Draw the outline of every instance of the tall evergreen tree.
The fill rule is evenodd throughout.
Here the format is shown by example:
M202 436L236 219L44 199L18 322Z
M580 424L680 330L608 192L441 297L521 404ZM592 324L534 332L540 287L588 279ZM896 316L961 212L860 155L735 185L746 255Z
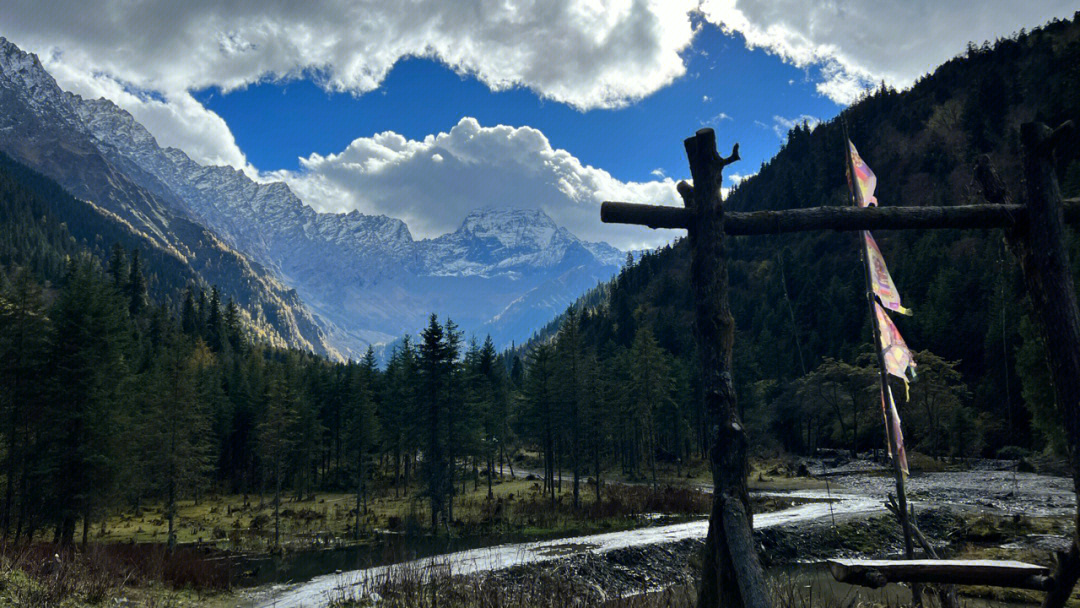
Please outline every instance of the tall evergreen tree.
M49 400L50 459L55 482L55 519L61 544L72 544L77 518L83 519L83 541L85 545L94 508L102 506L112 489L119 443L124 434L119 411L128 372L124 355L128 333L126 329L126 310L113 287L100 279L89 259L78 259L71 262L53 314L55 333L53 344L51 365L63 382L53 383L54 393Z
M49 324L41 288L27 269L18 267L0 291L0 385L6 387L0 394L0 420L5 421L0 433L4 448L4 484L3 503L0 507L0 533L6 542L13 530L16 538L20 538L32 504L38 503L33 495L41 491L31 479L32 471L37 468L40 456L35 449L41 413L45 405L42 388L48 384L47 366Z

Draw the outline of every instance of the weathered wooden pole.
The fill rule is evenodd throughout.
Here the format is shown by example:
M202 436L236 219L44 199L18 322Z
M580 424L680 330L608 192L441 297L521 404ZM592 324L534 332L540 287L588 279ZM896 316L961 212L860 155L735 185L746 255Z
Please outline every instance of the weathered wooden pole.
M1073 126L1069 121L1053 131L1042 123L1027 123L1021 126L1021 140L1024 150L1027 222L1006 233L1007 240L1020 262L1026 287L1044 343L1057 404L1067 436L1075 492L1080 498L1080 314L1065 241L1065 213L1053 163L1053 150ZM1070 596L1080 574L1080 526L1077 526L1070 550L1058 553L1053 586L1044 599L1043 608L1060 608ZM976 174L988 199L994 202L1008 202L1008 192L982 158ZM1078 500L1076 523L1080 525L1080 500Z
M774 234L817 230L850 231L854 230L947 229L975 229L1008 228L1024 224L1027 219L1027 206L1016 204L985 204L973 205L910 207L867 207L863 208L832 206L782 210L778 211L724 212L724 233L730 236ZM687 210L679 207L620 202L604 202L601 208L601 217L604 222L644 225L653 228L686 229L689 221ZM1080 224L1080 198L1063 200L1064 220L1070 224Z
M739 159L737 143L728 158L718 156L713 129L702 129L684 142L694 185L681 182L677 187L685 205L691 253L691 284L694 291L696 311L696 330L704 404L713 439L710 453L714 488L713 503L705 549L702 581L698 601L699 608L767 608L769 604L764 576L752 534L752 515L747 488L747 442L745 428L739 417L731 371L735 327L728 301L728 275L725 254L724 215L720 191L723 167Z

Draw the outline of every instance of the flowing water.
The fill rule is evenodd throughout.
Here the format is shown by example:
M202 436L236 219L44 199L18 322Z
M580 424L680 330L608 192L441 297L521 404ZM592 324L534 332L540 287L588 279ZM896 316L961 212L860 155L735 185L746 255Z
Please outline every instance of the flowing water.
M298 570L289 578L304 581L296 584L275 586L253 597L251 605L261 608L293 608L322 606L342 592L364 586L401 570L424 573L436 569L458 576L560 559L585 552L601 553L619 549L665 544L687 539L705 539L709 522L703 520L625 531L532 542L507 542L487 547L425 546L426 557L306 578L315 572L330 572L327 562L310 563L310 573ZM912 503L919 509L939 506L999 514L1060 515L1075 512L1075 501L1070 479L998 470L972 470L962 473L934 473L912 476L909 481ZM802 524L832 519L838 522L851 518L886 513L881 501L893 490L889 476L860 473L833 476L837 485L831 490L813 490L761 493L765 495L815 501L770 513L754 515L754 526L759 529ZM799 565L800 572L809 573L818 585L836 585L820 571ZM357 556L330 556L343 564L356 564Z
M625 531L533 542L511 543L452 552L399 563L319 576L300 584L271 590L266 596L256 601L257 606L281 608L315 607L326 604L328 598L339 595L343 590L364 586L381 579L399 569L428 573L435 567L458 576L558 559L581 552L603 552L632 547L664 544L687 539L704 539L707 533L708 521L703 519L697 521ZM839 519L885 511L880 500L864 495L818 490L764 493L768 495L817 501L770 513L754 515L755 528L767 528L831 518Z

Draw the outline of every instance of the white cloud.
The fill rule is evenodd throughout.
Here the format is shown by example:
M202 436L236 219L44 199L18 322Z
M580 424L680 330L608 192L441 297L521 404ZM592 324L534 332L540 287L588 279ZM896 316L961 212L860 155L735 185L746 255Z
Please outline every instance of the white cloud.
M731 116L724 112L721 112L706 120L701 123L704 125L711 125L715 126L726 120L729 121L734 120Z
M354 140L343 152L325 156L314 154L301 160L301 171L279 171L266 176L285 180L304 201L321 211L343 212L355 209L368 214L385 214L403 219L417 237L433 237L456 228L468 211L485 206L541 209L573 233L588 240L603 240L623 249L661 245L677 235L671 231L653 231L638 227L601 224L598 205L605 199L660 204L681 204L671 177L649 182L622 182L601 169L584 165L567 151L553 148L543 133L530 127L482 126L473 118L464 118L448 132L426 136L422 141L410 140L392 131Z
M758 174L756 172L751 174L747 174L733 173L728 176L728 178L734 185L738 185L749 178L753 177Z
M656 177L662 178L666 176L666 175L665 171L661 168L655 168L649 173L652 175Z
M777 137L784 141L787 138L788 132L797 125L806 124L812 132L822 121L818 118L809 114L805 114L792 118L788 118L776 115L773 118L774 123L772 128Z
M683 75L685 67L681 53L690 45L695 32L689 15L698 6L694 0L591 0L548 2L506 2L502 0L387 2L353 2L345 0L311 3L273 1L249 3L179 2L152 0L144 2L99 2L91 7L64 2L9 2L0 18L0 31L20 45L44 55L60 51L62 61L84 71L103 72L142 88L171 91L216 87L229 90L263 80L314 76L329 90L363 93L376 89L398 60L412 56L434 57L462 74L472 74L494 90L525 86L548 98L582 108L619 107L648 95Z
M711 97L707 95L704 95L703 98L703 103L707 103L711 101Z
M555 0L536 2L417 0L411 3L334 1L307 3L273 0L255 3L151 0L136 3L15 0L0 10L0 33L27 50L37 52L65 89L109 97L141 120L163 144L179 146L200 161L246 167L246 162L222 119L196 102L189 92L212 86L228 91L266 80L310 77L329 90L360 94L377 89L397 61L411 56L430 57L497 90L526 86L540 96L582 109L621 107L643 98L684 76L698 16L797 66L809 68L819 93L846 104L881 80L902 88L941 62L963 51L968 40L981 41L1073 13L1075 0L955 2L933 0L806 3L800 0ZM708 48L692 50L708 57Z
M526 86L541 96L581 109L622 107L665 87L686 72L683 57L696 32L691 19L697 0L570 0L535 2L417 0L413 2L355 2L347 0L307 3L273 0L255 3L150 0L142 2L8 2L0 13L0 34L39 56L65 89L92 96L104 95L132 113L164 144L179 146L200 161L245 167L246 162L222 119L196 102L188 92L213 87L228 91L266 80L312 78L328 90L360 94L377 89L398 60L415 56L435 58L461 74L474 76L494 91ZM131 90L153 92L149 97L127 93Z
M806 2L802 0L704 0L701 9L707 20L744 37L748 46L764 48L797 67L821 66L821 81L816 85L818 91L841 104L849 104L868 88L882 80L898 88L905 88L937 65L962 52L970 40L977 43L1008 35L1021 28L1034 28L1056 17L1069 17L1076 9L1075 0L1044 0L1037 2L1014 0L988 0L973 2L931 0L840 2Z

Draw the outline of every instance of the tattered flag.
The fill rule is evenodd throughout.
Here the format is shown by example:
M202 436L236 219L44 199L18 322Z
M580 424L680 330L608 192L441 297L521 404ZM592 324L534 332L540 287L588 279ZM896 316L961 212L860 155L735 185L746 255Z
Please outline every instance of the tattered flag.
M881 347L886 370L890 374L898 377L904 380L906 386L909 380L916 380L916 364L907 346L895 325L881 306L875 302L874 307L879 328Z
M905 477L909 472L900 420L891 391L891 388L886 386L886 390L882 392L882 407L886 425L887 433L887 439L886 443L889 456L893 457L892 445L888 438L890 419L892 427L891 429L897 448L897 454L896 459Z
M878 245L870 233L865 230L864 235L868 260L871 286L879 301L884 307L905 315L911 315L911 310L902 306L900 296L888 270Z
M851 161L850 168L853 168L855 174L853 181L849 171L849 182L855 195L856 201L859 207L865 207L871 205L877 206L878 202L874 195L877 181L874 173L861 158L853 143L849 141L849 150Z

